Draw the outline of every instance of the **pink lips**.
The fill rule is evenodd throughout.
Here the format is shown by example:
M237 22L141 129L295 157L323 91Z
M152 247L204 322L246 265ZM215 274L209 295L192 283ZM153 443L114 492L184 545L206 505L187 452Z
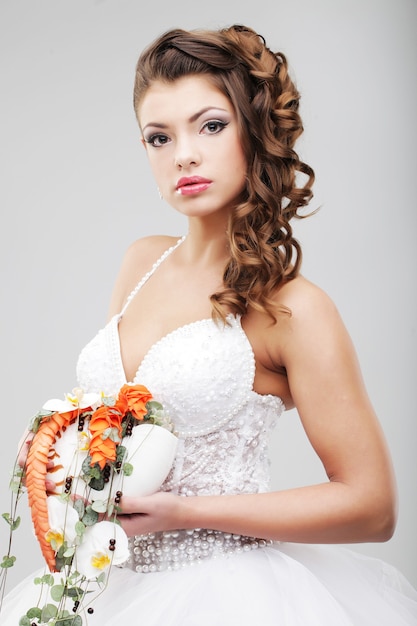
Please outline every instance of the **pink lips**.
M204 191L211 185L212 181L199 176L193 176L191 177L181 177L178 181L176 187L176 193L183 195L189 195L196 194L200 193Z

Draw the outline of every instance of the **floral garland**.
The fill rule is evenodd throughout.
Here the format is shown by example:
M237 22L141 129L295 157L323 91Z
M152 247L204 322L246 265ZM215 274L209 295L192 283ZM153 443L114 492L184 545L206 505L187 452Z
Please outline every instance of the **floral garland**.
M19 526L20 519L17 515L17 503L26 488L35 533L49 572L33 582L42 587L38 604L28 609L19 621L19 626L83 626L83 615L93 613L92 598L96 597L93 592L101 593L106 586L112 565L120 565L129 558L128 539L117 518L122 494L147 495L158 490L168 474L174 459L177 441L173 425L160 403L156 402L146 386L125 384L116 397L85 393L77 388L63 400L49 400L32 420L29 429L34 435L30 445L25 468L21 469L16 462L10 487L13 495L11 512L2 515L9 526L9 551L0 564L0 614L7 570L14 565L15 557L11 555L11 540L13 531ZM144 454L155 426L161 427L156 434L165 438L156 456L154 447L150 450L151 466L147 476L143 469L135 474L134 458L137 453ZM56 485L53 492L46 492L46 479ZM139 454L138 463L143 461Z

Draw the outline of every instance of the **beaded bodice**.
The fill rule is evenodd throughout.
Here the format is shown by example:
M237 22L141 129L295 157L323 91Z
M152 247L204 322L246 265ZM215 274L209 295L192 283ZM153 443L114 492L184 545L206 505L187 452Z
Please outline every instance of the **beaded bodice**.
M260 395L253 391L255 364L253 351L241 325L240 318L229 315L226 324L216 323L211 319L205 319L182 326L165 336L152 346L139 366L133 384L144 384L169 413L179 435L179 443L176 461L163 488L184 495L238 493L251 493L269 490L268 438L275 421L284 408L281 399L271 395ZM123 310L112 318L85 347L81 353L77 365L78 383L83 390L115 394L126 381L121 355L118 331L118 324L129 303L141 287L153 274L161 263L183 240L182 238L160 258L132 292Z

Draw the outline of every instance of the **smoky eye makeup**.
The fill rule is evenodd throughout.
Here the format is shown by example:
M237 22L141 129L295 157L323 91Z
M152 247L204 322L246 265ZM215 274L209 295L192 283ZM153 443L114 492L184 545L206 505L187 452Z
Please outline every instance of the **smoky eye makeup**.
M205 134L217 134L223 130L230 122L227 120L214 118L204 122L200 132L205 132Z
M144 134L143 137L144 142L154 147L161 147L169 142L169 138L166 134L159 132L153 132L155 133Z

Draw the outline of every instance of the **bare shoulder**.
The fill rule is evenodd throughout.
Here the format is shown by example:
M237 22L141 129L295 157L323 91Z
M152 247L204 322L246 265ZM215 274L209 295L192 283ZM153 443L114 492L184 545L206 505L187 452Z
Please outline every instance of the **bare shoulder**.
M129 294L143 276L148 272L163 253L177 242L179 238L165 235L153 235L137 239L131 243L125 252L112 294L109 313L110 317L120 311Z
M317 318L321 319L328 316L339 316L337 308L334 302L328 294L319 286L300 275L296 278L283 285L278 291L275 297L276 304L279 309L283 308L288 310L290 319L294 322L301 321L308 321L312 322Z
M125 253L121 269L126 268L127 270L137 268L140 270L147 266L151 267L161 254L178 241L179 237L175 237L164 235L153 235L137 239L130 244Z
M276 332L270 335L275 341L272 349L276 360L287 367L290 360L298 361L320 355L333 358L336 351L345 354L352 349L350 337L336 305L330 296L320 287L303 277L299 276L281 287L275 295L275 302L277 310L277 317Z

